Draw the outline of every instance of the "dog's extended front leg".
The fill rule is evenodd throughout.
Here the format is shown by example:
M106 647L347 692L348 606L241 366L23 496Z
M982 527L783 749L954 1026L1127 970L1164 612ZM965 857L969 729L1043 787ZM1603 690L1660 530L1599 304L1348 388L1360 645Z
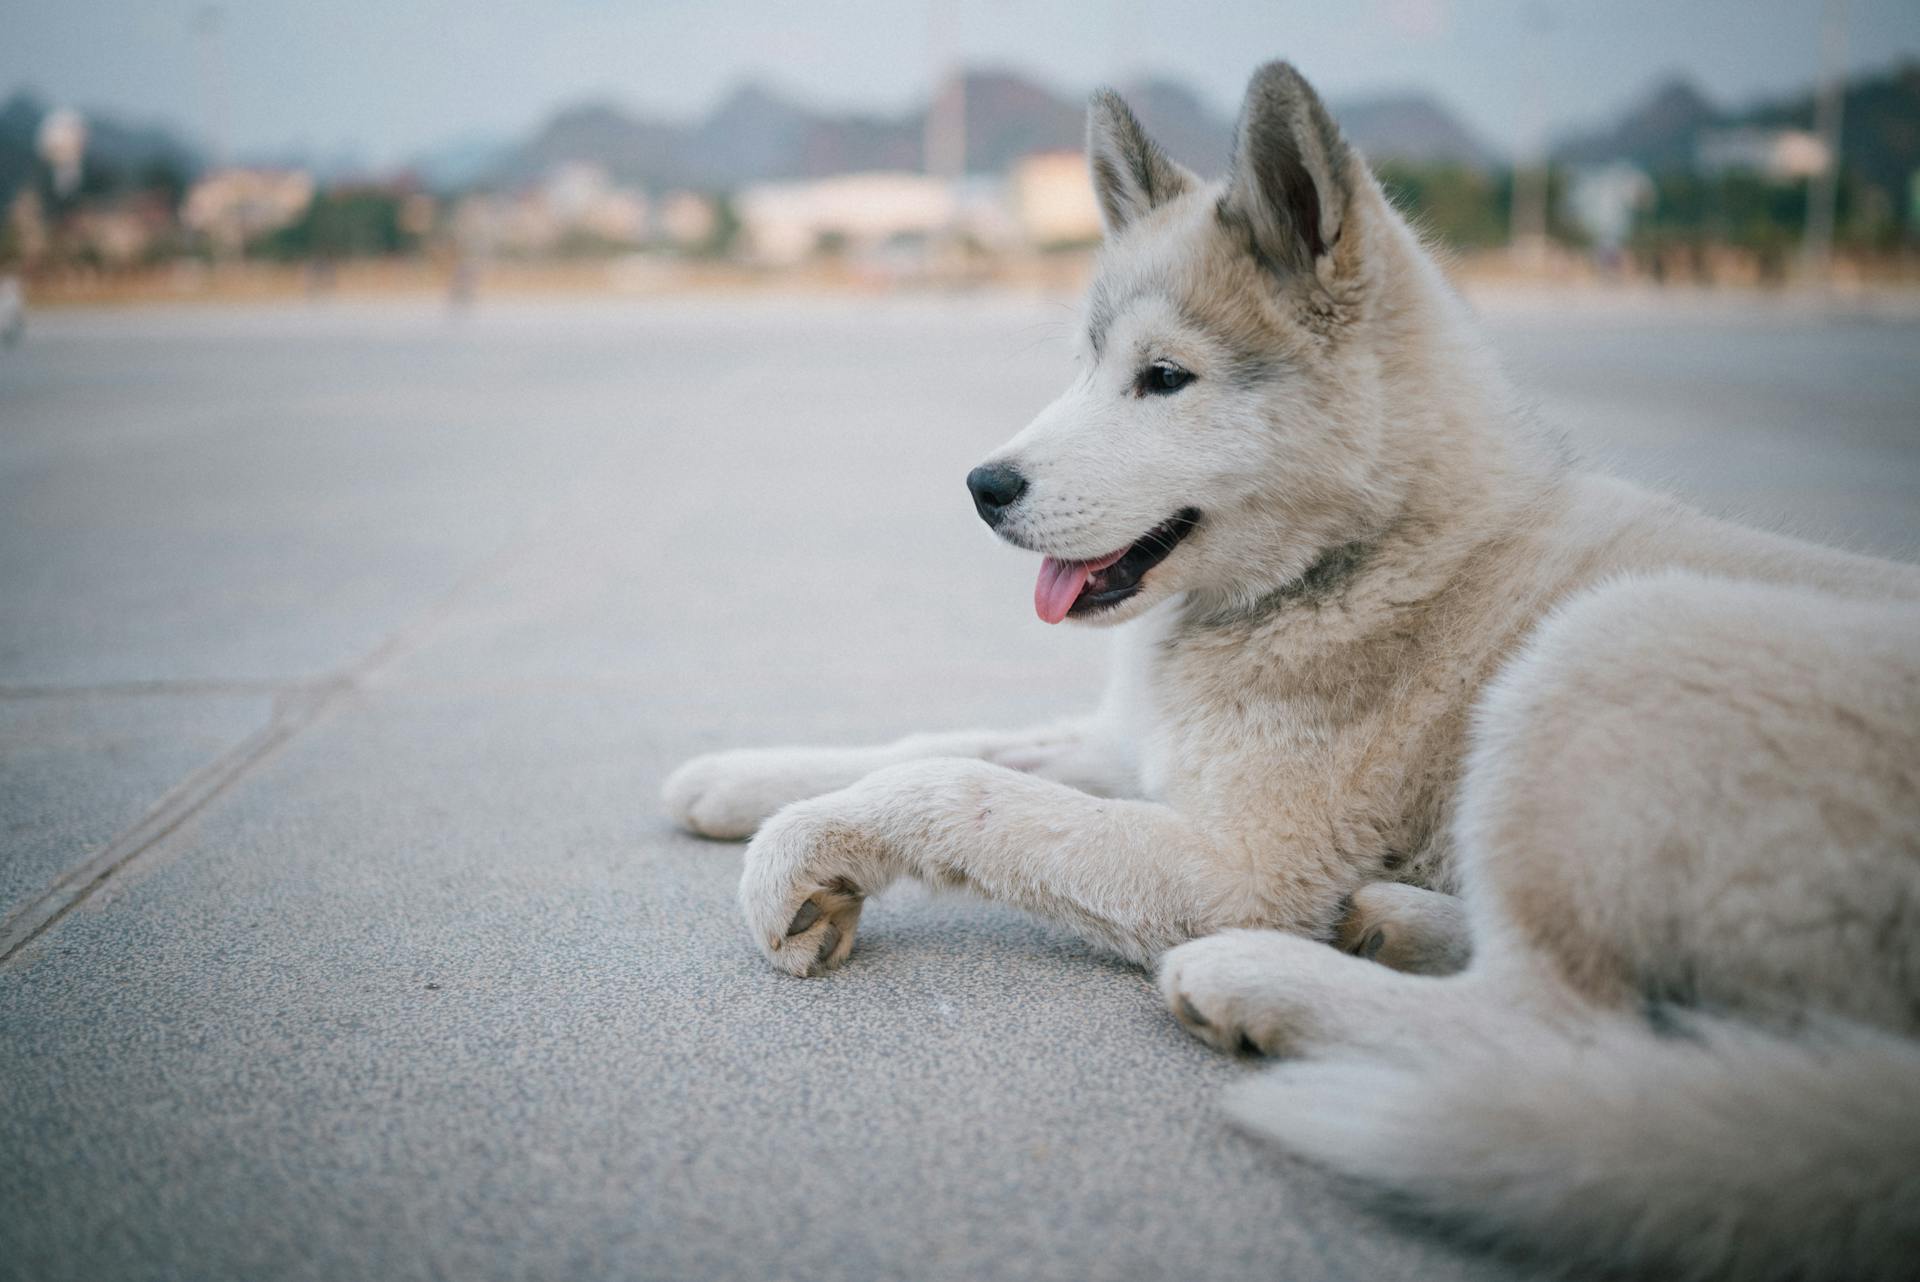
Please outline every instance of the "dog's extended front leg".
M728 839L748 837L783 806L847 788L871 773L890 766L935 757L974 758L1047 778L1099 795L1126 795L1137 789L1136 768L1125 735L1107 718L1091 717L1012 731L968 731L912 735L889 744L850 748L767 748L726 751L697 757L676 770L661 788L666 809L679 824L701 835Z
M888 767L839 792L789 806L765 825L748 848L739 897L752 936L776 967L802 976L833 968L849 954L864 898L902 876L967 889L1055 920L1143 965L1172 945L1244 919L1250 903L1237 877L1223 866L1216 843L1167 805L1137 800L1107 800L983 761L942 759Z

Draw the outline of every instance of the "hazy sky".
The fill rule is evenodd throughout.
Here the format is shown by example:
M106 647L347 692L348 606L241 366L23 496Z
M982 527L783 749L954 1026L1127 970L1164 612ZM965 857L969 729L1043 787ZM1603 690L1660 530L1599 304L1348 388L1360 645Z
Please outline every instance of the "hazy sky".
M382 163L460 136L516 137L561 103L597 95L678 117L698 116L738 82L757 77L820 106L895 109L925 95L936 66L963 61L1013 67L1073 93L1143 72L1173 75L1229 111L1250 69L1270 57L1290 57L1332 98L1410 86L1434 91L1495 147L1521 146L1541 117L1551 133L1610 114L1666 73L1684 71L1717 98L1732 104L1810 83L1818 66L1820 0L1329 0L1226 0L1208 5L1146 0L926 4L925 0L655 0L649 3L573 0L526 4L463 0L235 0L221 7L219 29L233 144L241 154L301 147L357 150ZM29 86L60 102L165 120L205 137L211 117L195 23L201 0L0 0L0 95ZM1912 0L1850 0L1850 63L1875 68L1920 53L1920 4Z

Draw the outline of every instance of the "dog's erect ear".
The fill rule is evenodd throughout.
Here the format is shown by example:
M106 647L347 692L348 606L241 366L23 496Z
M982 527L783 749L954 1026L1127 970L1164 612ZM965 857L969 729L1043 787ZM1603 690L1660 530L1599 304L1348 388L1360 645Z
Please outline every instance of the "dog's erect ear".
M1155 207L1191 189L1197 181L1192 173L1168 158L1146 132L1118 94L1107 88L1094 93L1089 109L1087 150L1093 185L1100 205L1108 235L1116 234Z
M1352 194L1347 174L1351 152L1314 90L1290 64L1275 61L1258 70L1250 82L1236 129L1232 170L1219 208L1222 219L1243 229L1256 256L1276 271L1313 271L1314 263L1338 243Z

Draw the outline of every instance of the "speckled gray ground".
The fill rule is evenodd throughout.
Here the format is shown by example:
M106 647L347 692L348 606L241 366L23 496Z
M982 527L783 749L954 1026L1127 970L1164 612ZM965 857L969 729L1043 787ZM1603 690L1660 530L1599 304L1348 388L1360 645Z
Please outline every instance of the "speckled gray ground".
M0 970L0 1277L41 1279L222 1278L1506 1278L1511 1272L1358 1208L1314 1173L1225 1131L1213 1101L1245 1067L1210 1056L1162 1017L1143 977L1053 929L981 903L900 893L869 908L855 964L822 982L775 977L741 936L730 901L740 851L671 832L653 803L661 774L698 749L771 740L850 741L930 726L1031 719L1081 704L1098 686L1098 638L1033 621L1028 559L994 546L970 515L959 478L1066 377L1060 304L989 299L496 305L454 320L427 306L47 315L0 365L0 909L17 934L73 902ZM1490 310L1495 337L1552 416L1622 469L1892 552L1920 536L1920 324L1705 304L1599 310L1507 299Z

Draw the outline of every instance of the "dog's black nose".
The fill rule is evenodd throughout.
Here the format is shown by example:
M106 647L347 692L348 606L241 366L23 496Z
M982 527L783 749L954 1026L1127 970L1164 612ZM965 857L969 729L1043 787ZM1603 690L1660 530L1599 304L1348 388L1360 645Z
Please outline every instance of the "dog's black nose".
M1027 482L1017 469L1007 463L995 463L974 468L967 476L967 484L981 518L991 526L997 526L1004 517L1007 508L1017 501L1027 488Z

